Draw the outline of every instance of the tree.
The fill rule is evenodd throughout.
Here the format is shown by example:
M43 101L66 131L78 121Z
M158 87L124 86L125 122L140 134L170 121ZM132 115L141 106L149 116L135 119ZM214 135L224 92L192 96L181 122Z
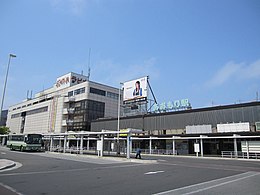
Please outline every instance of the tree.
M10 131L8 127L4 126L0 126L0 134L6 134L10 133Z

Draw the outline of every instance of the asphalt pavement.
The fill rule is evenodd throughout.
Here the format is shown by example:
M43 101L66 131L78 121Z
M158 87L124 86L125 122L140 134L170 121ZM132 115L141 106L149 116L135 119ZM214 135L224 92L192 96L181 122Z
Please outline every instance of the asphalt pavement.
M85 156L56 154L50 153L31 153L11 151L5 148L0 148L0 159L7 159L21 163L22 166L0 173L0 194L6 194L4 193L29 195L42 194L79 194L155 194L215 194L259 194L260 188L259 184L260 174L260 161L246 161L198 158L171 157L157 156L143 156L144 160L132 162L124 160L112 158L98 158ZM146 160L157 160L152 163L139 163Z

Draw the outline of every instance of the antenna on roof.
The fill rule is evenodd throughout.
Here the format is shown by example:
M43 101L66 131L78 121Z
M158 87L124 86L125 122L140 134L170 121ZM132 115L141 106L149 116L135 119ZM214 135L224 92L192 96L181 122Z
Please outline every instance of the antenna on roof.
M88 72L87 77L89 81L90 78L90 60L91 52L91 48L89 48L89 52L88 61Z

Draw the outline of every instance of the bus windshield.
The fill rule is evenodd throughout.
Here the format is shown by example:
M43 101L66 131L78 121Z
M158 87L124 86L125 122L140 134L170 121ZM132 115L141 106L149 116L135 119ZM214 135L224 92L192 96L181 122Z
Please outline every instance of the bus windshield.
M27 144L41 144L42 140L42 135L38 134L28 134L26 141Z

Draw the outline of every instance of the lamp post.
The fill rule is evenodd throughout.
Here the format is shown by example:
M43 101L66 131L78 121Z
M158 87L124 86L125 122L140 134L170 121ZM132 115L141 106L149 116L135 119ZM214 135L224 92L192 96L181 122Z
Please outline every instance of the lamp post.
M120 83L119 89L118 104L118 114L117 129L118 132L117 137L117 153L120 154L120 144L119 139L120 125L120 114L121 100L121 85L124 83Z
M14 54L9 54L9 58L8 63L6 75L4 83L3 93L1 102L0 117L0 121L2 118L2 112L4 101L5 94L7 81L9 70L11 59L11 58L15 58L17 56Z

